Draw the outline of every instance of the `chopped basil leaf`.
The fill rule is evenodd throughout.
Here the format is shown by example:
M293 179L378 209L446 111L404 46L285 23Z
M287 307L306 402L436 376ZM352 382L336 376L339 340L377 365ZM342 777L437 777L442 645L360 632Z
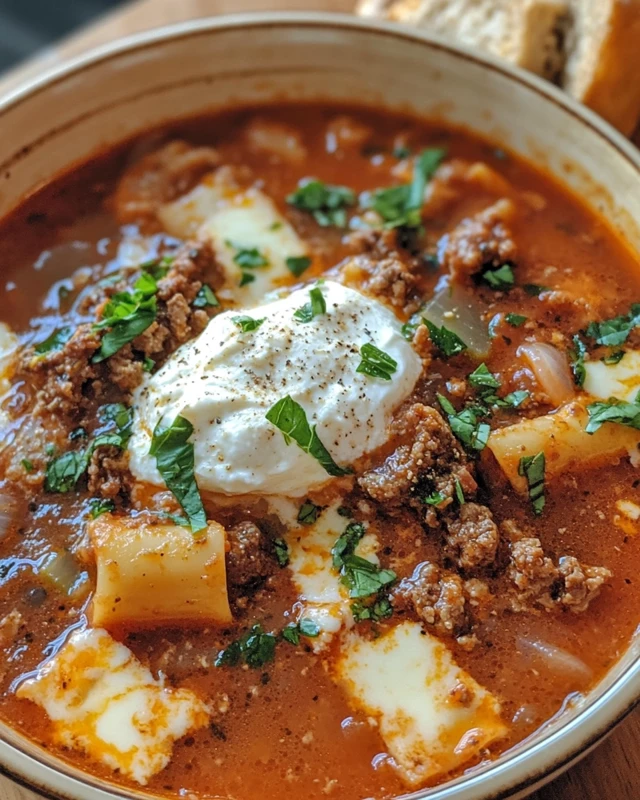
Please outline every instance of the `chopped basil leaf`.
M315 287L310 290L310 301L295 311L293 316L298 321L304 323L308 323L316 316L321 315L326 313L326 302L321 290L319 287Z
M454 485L455 490L456 498L461 506L465 504L466 502L461 484L460 483L459 479L455 478Z
M145 357L144 361L143 362L143 370L148 373L152 372L155 366L155 361L149 357Z
M169 271L175 259L175 256L169 255L165 255L158 259L153 259L142 264L141 269L148 273L157 281L158 281L165 277Z
M356 198L354 193L349 187L329 185L317 179L307 179L300 183L296 191L288 195L286 199L289 204L303 211L310 212L318 224L323 227L333 226L345 228L347 219L345 208L354 205Z
M154 429L149 455L155 456L157 467L167 487L174 495L188 518L192 532L196 533L207 528L206 515L199 492L194 472L195 461L193 444L189 440L194 430L192 424L179 414L168 427L163 427L161 419Z
M353 516L352 511L349 507L345 506L342 506L338 507L337 512L340 516L349 518Z
M115 504L113 500L101 498L91 498L89 502L90 506L90 515L93 520L105 513L115 511Z
M614 351L600 360L607 365L613 365L617 364L621 361L625 354L625 350L617 350L619 351Z
M281 632L281 636L284 640L293 645L299 645L300 641L300 632L297 623L289 623Z
M422 499L423 503L428 505L437 506L446 500L446 497L441 493L436 491L430 495Z
M70 451L51 460L46 468L44 488L46 492L57 493L67 493L74 489L78 481L87 469L89 460L88 453L84 451Z
M300 277L308 268L312 264L312 259L307 256L286 257L286 265L290 272L296 277Z
M246 315L232 317L232 321L243 333L252 332L259 328L265 320L265 318L255 319Z
M115 426L117 435L120 440L118 445L124 449L127 445L133 431L133 409L122 403L113 403L102 406L98 409L98 415L99 419L103 424L113 422Z
M207 284L203 284L192 303L193 307L197 308L216 307L220 305L219 301L211 287Z
M371 343L364 343L360 349L360 355L363 357L356 371L374 377L389 381L392 375L397 369L397 361Z
M255 281L255 275L248 272L243 271L241 274L241 278L239 284L240 288Z
M545 477L545 468L546 464L544 452L542 451L533 456L523 456L520 460L518 468L518 474L526 478L529 496L535 514L540 515L545 505L544 483Z
M269 226L269 230L271 231L275 231L280 229L283 227L283 223L280 221L276 220Z
M515 282L515 277L513 271L512 266L508 264L504 264L498 268L486 270L482 275L482 278L492 289L505 291L511 288Z
M392 152L392 156L398 160L402 160L407 158L411 156L411 149L405 145L401 145L394 148Z
M528 319L526 316L513 313L508 313L504 316L507 323L514 327L519 327L523 325Z
M297 517L298 522L305 525L310 525L315 523L321 510L321 507L314 504L311 500L307 499L300 507Z
M345 557L354 553L358 543L362 539L365 534L365 526L361 523L353 522L348 524L344 531L336 541L331 551L332 557L332 562L335 569L339 570L343 565Z
M519 408L529 397L531 393L527 390L518 390L508 394L503 398L499 399L497 404L501 407L510 406L508 407Z
M351 469L339 467L335 462L317 435L316 425L310 426L303 408L288 395L276 403L266 414L266 419L277 427L284 435L287 445L293 439L299 447L317 460L330 476L340 477L351 473Z
M467 349L467 345L453 332L443 326L439 328L429 320L423 318L423 321L427 326L431 340L438 350L447 358L457 355L463 352Z
M438 393L438 399L441 406L448 418L449 424L454 434L465 446L478 451L483 450L487 443L490 433L490 426L486 423L479 422L477 410L467 408L457 412L449 400Z
M586 378L585 357L587 354L587 349L580 336L576 334L573 337L574 348L567 349L571 368L576 385L582 387Z
M393 611L389 597L383 597L376 599L374 603L366 604L360 599L351 604L351 609L355 623L365 621L377 622L390 617Z
M524 284L522 288L529 296L536 297L545 291L549 291L549 287L542 285L534 284L528 283L530 284Z
M402 336L408 341L412 341L418 328L424 321L420 312L416 312L402 325L401 332Z
M594 339L600 345L615 347L624 343L627 339L632 330L640 324L640 303L636 303L631 305L629 314L620 316L599 322L593 322L588 325L586 332L587 336Z
M102 337L100 348L91 359L92 363L98 363L110 357L142 333L155 321L157 314L157 303L155 295L157 291L157 284L153 276L144 272L135 283L133 292L121 292L116 294L108 301L103 310L101 322L94 324L94 330L110 328Z
M33 464L29 459L25 458L21 460L21 464L27 473L29 473L33 472L35 468Z
M299 631L301 635L310 638L316 638L320 633L320 627L316 622L308 618L300 618L298 625Z
M415 160L412 182L384 189L380 189L373 193L372 200L372 207L381 216L387 227L405 227L416 228L420 226L425 187L446 155L446 150L439 148L430 148L423 151Z
M495 389L500 388L501 384L499 380L491 373L485 363L482 363L476 370L468 376L469 383L476 388L488 388Z
M273 540L274 551L276 559L280 567L286 567L289 562L289 551L287 543L281 538Z
M586 427L586 432L590 434L595 433L605 422L611 422L623 425L637 429L640 429L640 405L637 401L632 403L620 401L615 398L611 398L605 402L596 402L587 406L587 410L589 415L589 420Z
M42 355L52 352L61 350L73 335L73 329L70 327L64 327L53 332L49 337L39 344L34 347L35 354Z
M343 557L341 571L341 582L348 587L350 598L364 598L376 593L396 580L396 573L388 569L382 569L367 559L352 554Z
M241 245L235 244L227 240L225 243L229 248L236 250L233 260L237 265L244 269L255 269L269 267L269 260L256 248L245 248Z
M272 661L275 657L276 637L270 633L265 633L260 624L256 624L239 639L233 642L225 649L220 651L215 661L215 667L230 666L235 666L243 662L252 668L259 668Z

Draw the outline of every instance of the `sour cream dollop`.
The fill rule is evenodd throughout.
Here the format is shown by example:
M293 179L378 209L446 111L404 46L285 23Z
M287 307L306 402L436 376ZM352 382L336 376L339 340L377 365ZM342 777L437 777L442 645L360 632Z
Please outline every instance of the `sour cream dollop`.
M265 417L270 408L287 394L304 409L309 424L317 427L317 434L337 464L344 467L386 442L391 414L411 392L422 370L421 360L401 334L400 325L393 313L376 301L338 283L328 281L318 286L326 302L326 313L316 315L310 322L299 322L293 314L310 300L309 289L301 289L280 300L244 312L228 311L213 318L202 334L176 351L157 373L147 378L134 394L134 433L129 444L131 470L138 480L165 485L149 452L154 428L161 418L168 425L180 414L192 423L196 478L200 490L230 495L253 494L299 497L332 479L318 461L292 441L287 445L282 432ZM368 341L398 362L390 381L356 372L362 359L360 349ZM254 330L243 332L233 319L244 313L262 323Z

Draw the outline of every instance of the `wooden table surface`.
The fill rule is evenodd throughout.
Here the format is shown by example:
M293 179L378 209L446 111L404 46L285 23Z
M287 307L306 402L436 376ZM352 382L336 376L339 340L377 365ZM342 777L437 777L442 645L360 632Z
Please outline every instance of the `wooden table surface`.
M119 37L173 22L214 14L266 10L317 10L351 12L355 0L138 0L130 5L104 18L91 28L75 35L0 79L0 93L12 88L27 78L36 76L46 68L56 64L62 59L77 55L92 47ZM640 709L636 709L597 750L568 772L532 796L530 800L640 800ZM0 777L0 800L34 800L33 794L8 782Z

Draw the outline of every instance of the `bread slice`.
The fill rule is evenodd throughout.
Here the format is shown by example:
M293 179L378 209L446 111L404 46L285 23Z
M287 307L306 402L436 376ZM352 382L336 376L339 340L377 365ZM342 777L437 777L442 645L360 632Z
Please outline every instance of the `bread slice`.
M590 107L627 135L631 135L640 117L640 0L572 0L571 6L572 20L566 42L567 59L561 83L570 94Z
M640 117L640 0L360 0L358 10L361 14L386 18L419 26L474 47L478 47L558 83L577 99L590 107L627 135L631 134Z
M568 0L361 0L358 7L359 13L369 16L383 15L392 20L420 25L431 32L451 38L468 45L478 47L547 78L554 79L562 68L563 58L561 47L563 30L568 20Z

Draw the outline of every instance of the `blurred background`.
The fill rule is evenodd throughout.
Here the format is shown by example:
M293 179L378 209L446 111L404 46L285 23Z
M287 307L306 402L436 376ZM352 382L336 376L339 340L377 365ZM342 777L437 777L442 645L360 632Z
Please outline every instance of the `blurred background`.
M80 26L124 3L123 0L0 0L0 70L8 68Z

